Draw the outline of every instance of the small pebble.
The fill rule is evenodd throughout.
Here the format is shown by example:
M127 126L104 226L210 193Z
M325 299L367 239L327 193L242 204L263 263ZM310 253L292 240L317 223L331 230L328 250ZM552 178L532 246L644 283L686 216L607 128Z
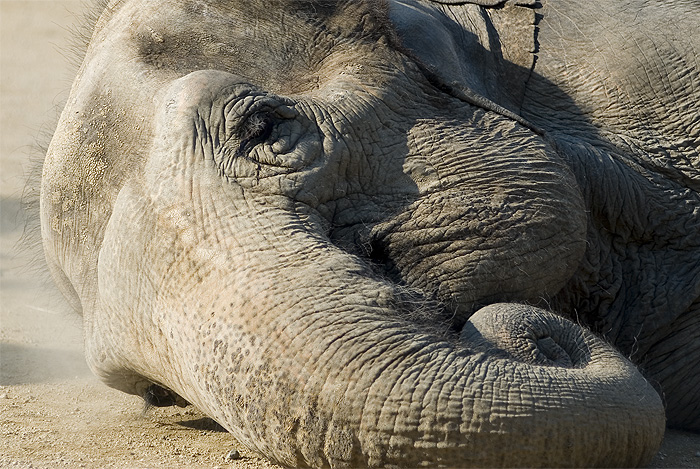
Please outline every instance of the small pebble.
M695 453L695 457L696 457L700 458L700 451L698 451Z
M229 451L225 457L225 460L236 460L241 458L239 451L235 449L233 449Z

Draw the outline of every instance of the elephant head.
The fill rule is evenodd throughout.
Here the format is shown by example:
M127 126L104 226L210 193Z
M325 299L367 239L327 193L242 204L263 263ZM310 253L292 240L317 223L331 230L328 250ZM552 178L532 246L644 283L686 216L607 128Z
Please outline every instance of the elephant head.
M292 466L422 465L640 465L655 453L663 433L664 415L658 395L629 362L607 344L576 324L527 304L556 294L575 273L587 247L587 217L581 188L569 166L539 132L479 93L449 86L406 49L394 31L384 2L283 0L264 2L206 0L150 2L127 0L106 7L99 20L46 158L42 183L42 232L47 258L58 285L83 316L88 364L109 386L143 396L155 384L197 406L233 433L242 444L277 462Z

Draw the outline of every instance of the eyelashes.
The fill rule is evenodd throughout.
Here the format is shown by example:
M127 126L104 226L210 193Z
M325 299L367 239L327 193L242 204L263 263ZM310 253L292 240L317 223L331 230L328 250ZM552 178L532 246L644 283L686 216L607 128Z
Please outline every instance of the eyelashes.
M256 145L267 140L271 134L274 124L272 117L267 112L260 112L252 115L245 121L240 131L240 144L235 156L246 156L250 149Z

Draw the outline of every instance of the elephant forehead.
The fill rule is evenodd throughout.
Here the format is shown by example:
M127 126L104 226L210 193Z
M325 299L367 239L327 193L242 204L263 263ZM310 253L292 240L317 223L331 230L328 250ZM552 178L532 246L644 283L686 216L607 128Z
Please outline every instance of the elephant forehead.
M395 46L394 33L383 2L330 2L322 3L286 0L267 2L219 1L213 0L191 1L173 0L155 3L132 0L124 0L105 10L99 20L87 56L106 48L120 48L151 74L183 75L196 70L215 69L245 76L249 81L274 92L308 91L341 72L347 75L370 70L362 66L374 61L379 65L392 62L378 52L377 43Z

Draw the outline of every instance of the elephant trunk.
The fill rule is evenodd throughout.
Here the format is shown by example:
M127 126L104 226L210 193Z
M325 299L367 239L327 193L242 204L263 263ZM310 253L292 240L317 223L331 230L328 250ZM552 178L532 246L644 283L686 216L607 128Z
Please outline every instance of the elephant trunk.
M363 263L322 240L292 229L286 241L306 248L284 254L282 237L275 252L258 252L255 264L275 266L265 271L244 270L234 283L220 284L215 301L203 304L200 295L189 291L182 299L180 314L191 325L193 315L201 314L198 329L174 337L188 342L172 345L185 369L176 375L194 377L186 386L166 382L230 430L243 444L282 464L292 466L488 466L630 466L644 463L654 456L664 432L664 413L658 395L629 362L592 334L567 321L534 309L512 304L494 305L479 311L459 335L440 325L440 315L432 306L386 281L374 278ZM163 319L162 328L173 323L172 310ZM203 283L209 294L215 286Z
M117 197L98 260L99 301L86 311L86 352L89 364L108 384L133 393L149 381L169 388L225 426L243 445L287 466L542 466L631 466L645 463L657 450L664 432L664 413L659 397L633 366L608 345L572 324L530 308L509 304L495 305L476 313L458 335L449 312L422 298L420 294L375 275L367 262L340 249L324 235L323 220L298 205L292 211L283 199L245 197L236 186L225 184L202 168L191 186L186 178L163 178L150 184L127 184ZM198 210L191 200L209 203L207 210ZM157 191L159 198L148 197L143 191Z

